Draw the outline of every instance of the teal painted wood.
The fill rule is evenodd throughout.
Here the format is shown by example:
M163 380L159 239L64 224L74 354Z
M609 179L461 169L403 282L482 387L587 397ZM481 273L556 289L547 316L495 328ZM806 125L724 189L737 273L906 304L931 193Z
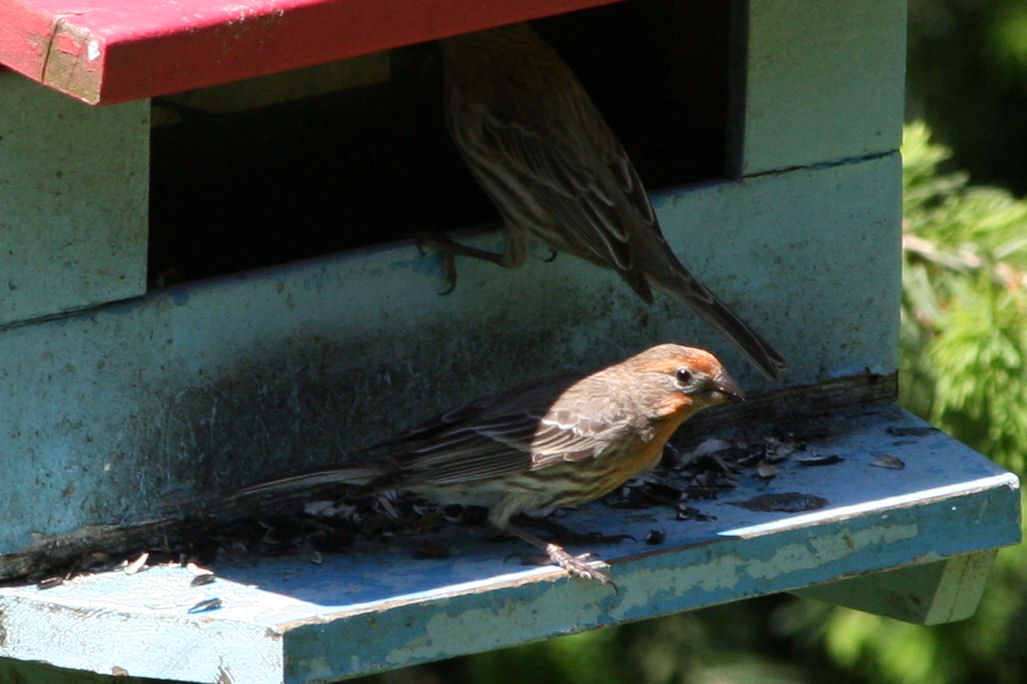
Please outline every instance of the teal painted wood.
M785 383L799 385L828 377L865 372L889 373L897 368L899 311L901 299L901 158L895 153L812 168L797 168L785 172L658 195L656 203L672 248L694 272L723 274L711 286L772 341L790 364ZM700 326L690 338L726 357L731 371L742 372L746 387L770 387L709 329ZM667 314L676 318L690 317L678 309Z
M442 283L439 262L404 242L161 291L126 302L0 331L0 460L6 468L0 483L0 554L25 548L37 534L63 534L91 524L144 520L159 506L249 480L258 474L325 462L462 401L541 375L600 366L658 341L674 340L711 347L750 391L769 386L689 314L663 300L647 309L612 275L565 257L550 265L536 258L518 273L462 261L460 287L450 297L435 296ZM1019 539L1017 480L940 434L896 444L881 426L914 421L894 408L853 416L830 448L847 456L837 469L786 469L769 484L745 483L732 497L779 490L820 494L832 507L803 516L753 514L724 500L708 504L716 521L679 524L670 511L618 512L596 505L566 518L571 525L629 532L642 539L652 527L667 527L668 541L657 548L634 542L602 550L622 588L618 595L547 568L524 569L502 560L506 550L480 541L481 529L453 529L444 540L458 555L446 561L411 561L409 546L363 546L313 567L298 559L220 562L215 584L192 588L185 570L161 567L139 575L84 578L44 593L30 587L0 591L0 655L92 670L200 681L313 682L453 655L979 551ZM793 364L787 383L802 384L862 371L895 372L898 340L900 171L897 150L901 118L904 2L753 0L738 49L748 60L740 128L742 181L667 191L654 198L671 244L697 274L757 326ZM33 102L13 108L15 125L1 130L0 156L15 150L16 199L0 195L0 234L27 258L3 267L34 286L0 308L0 325L141 294L144 258L146 102L100 111ZM74 227L54 259L55 245L28 231L51 220ZM901 473L867 466L866 456L884 448L908 461ZM14 133L43 130L60 143L30 151ZM223 601L221 610L189 615L187 607L213 596ZM479 245L498 246L496 236L478 236Z
M815 3L798 0L757 0L748 3L747 32L741 40L746 57L741 173L746 175L890 152L899 147L904 104L906 24L906 0L827 0Z
M7 469L0 483L0 554L23 549L38 535L63 534L87 525L149 519L155 505L235 486L266 473L325 463L463 402L539 376L600 367L658 342L680 341L716 350L748 392L769 387L724 341L684 309L665 299L647 308L613 274L569 257L545 264L541 248L524 268L509 272L484 263L460 261L460 287L443 298L436 294L445 284L439 260L406 241L257 272L182 286L55 320L41 321L0 332L0 459ZM887 374L896 369L899 295L898 157L703 186L657 196L656 203L672 245L708 283L764 333L792 363L787 382L801 385L866 369ZM478 244L495 248L500 238L486 234ZM730 225L729 239L717 232Z
M798 595L919 624L934 625L957 621L971 617L975 613L985 587L988 573L997 554L997 550L987 550L938 561L855 577L806 588L793 592Z
M140 295L145 291L147 240L147 200L149 189L149 103L144 101L102 109L91 108L36 84L15 73L0 68L0 216L0 328L11 323Z
M225 675L254 684L316 682L403 666L673 612L812 585L871 572L931 562L1018 542L1020 535L1018 479L939 431L917 436L894 436L889 427L925 427L922 422L894 405L859 408L823 421L824 436L809 442L814 451L840 455L842 463L808 468L787 460L769 483L748 475L717 500L692 502L714 521L678 521L670 506L629 512L594 504L560 519L575 529L633 534L638 540L600 548L620 591L571 578L551 567L525 568L503 558L518 546L485 542L482 527L454 527L434 536L454 552L449 559L417 560L410 557L417 539L387 544L360 542L348 554L327 555L319 566L302 557L266 559L228 558L213 565L219 579L203 587L189 587L192 576L183 568L161 567L131 576L118 572L80 578L46 592L27 587L0 589L4 634L0 656L49 662L59 666L109 672L116 666L133 675L212 682ZM790 492L826 498L828 506L804 513L754 512L735 505L758 495ZM880 451L904 460L904 470L877 468L870 464ZM187 611L200 600L220 598L222 608L198 615ZM642 541L653 528L667 532L666 543L654 547Z

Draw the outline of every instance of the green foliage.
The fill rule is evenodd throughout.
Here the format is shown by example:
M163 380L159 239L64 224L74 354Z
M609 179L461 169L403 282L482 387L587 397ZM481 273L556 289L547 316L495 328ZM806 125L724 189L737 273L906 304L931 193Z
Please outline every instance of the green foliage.
M907 126L904 147L904 287L902 339L902 400L908 407L1010 469L1023 474L1027 452L1027 410L1023 404L1027 393L1027 203L997 189L968 186L965 173L939 175L937 166L949 156L946 150L929 142L927 127L920 123Z
M939 167L949 156L948 150L931 143L926 125L919 122L906 127L904 147L904 262L900 376L902 383L900 399L905 406L1023 477L1027 448L1027 201L1017 200L1004 191L968 185L966 173L939 174ZM977 615L963 623L927 628L844 609L823 610L816 619L797 620L800 633L815 633L836 664L871 681L909 683L1020 682L1027 662L1020 636L1027 611L1027 554L1023 546L1001 551ZM801 603L787 608L802 613L815 610Z

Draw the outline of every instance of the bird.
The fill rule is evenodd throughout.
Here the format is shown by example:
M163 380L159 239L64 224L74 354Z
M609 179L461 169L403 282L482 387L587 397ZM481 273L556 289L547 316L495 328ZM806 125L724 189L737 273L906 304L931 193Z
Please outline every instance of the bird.
M234 499L340 484L355 485L362 495L403 489L433 502L487 507L487 521L498 530L514 536L544 551L549 561L576 576L612 585L609 575L589 565L590 553L576 556L554 541L547 541L511 521L514 516L539 514L592 501L614 490L636 474L657 465L667 441L682 423L706 407L744 399L742 390L713 353L697 348L668 343L654 346L620 362L588 374L566 375L533 382L460 406L391 439L357 453L332 466L249 485L229 494Z
M469 170L498 210L507 230L507 242L501 254L470 247L437 233L422 236L419 245L437 248L446 256L450 291L457 281L453 255L471 256L513 269L524 263L531 241L541 241L555 251L571 254L615 271L646 303L652 304L654 288L687 305L736 345L769 379L778 380L788 364L749 324L691 274L670 249L637 171L619 141L575 75L558 53L525 22L439 39L444 73L445 115L448 132Z

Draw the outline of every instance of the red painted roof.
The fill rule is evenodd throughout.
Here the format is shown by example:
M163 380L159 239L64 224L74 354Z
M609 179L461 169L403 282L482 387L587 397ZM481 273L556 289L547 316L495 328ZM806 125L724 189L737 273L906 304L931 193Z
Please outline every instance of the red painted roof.
M0 64L91 104L107 104L160 95L302 67L491 26L610 3L614 0L224 0L0 0Z

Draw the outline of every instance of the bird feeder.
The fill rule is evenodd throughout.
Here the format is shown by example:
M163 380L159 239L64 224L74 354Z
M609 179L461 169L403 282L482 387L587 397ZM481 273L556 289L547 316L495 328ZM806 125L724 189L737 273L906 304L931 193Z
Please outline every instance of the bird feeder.
M0 0L0 338L0 580L0 671L24 672L27 660L66 669L197 682L323 682L776 592L792 592L928 625L972 615L996 549L1020 540L1018 479L895 405L900 295L901 132L905 47L905 2L550 0L485 4L466 0L194 0L144 4L123 0ZM560 519L566 525L635 537L597 550L620 591L573 578L553 566L522 567L473 524L355 544L337 552L267 556L219 551L207 572L175 562L126 564L146 549L174 551L190 503L270 474L325 464L453 406L542 376L596 369L662 341L711 348L743 386L751 400L690 422L680 443L690 454L711 435L774 455L767 468L742 467L717 497L627 511L596 502ZM458 286L446 296L444 261L416 244L421 232L446 230L481 248L502 249L496 214L445 137L435 39L528 19L571 65L632 156L648 188L670 245L692 271L759 329L791 364L783 383L768 382L689 311L665 298L646 306L612 273L538 246L520 270L458 259ZM424 540L447 549L446 558L415 558ZM198 536L225 538L214 526Z

